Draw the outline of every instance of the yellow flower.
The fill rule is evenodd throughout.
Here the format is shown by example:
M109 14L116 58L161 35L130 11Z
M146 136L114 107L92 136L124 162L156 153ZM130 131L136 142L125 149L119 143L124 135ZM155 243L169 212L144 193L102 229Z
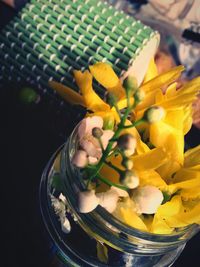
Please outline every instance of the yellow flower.
M154 217L151 228L151 231L155 233L161 233L161 234L170 232L170 228L172 231L174 228L183 227L193 223L200 224L200 145L196 147L187 151L184 156L184 163L183 167L178 170L172 179L173 183L165 187L166 191L171 194L176 194L172 199L159 207L157 212Z
M125 92L123 87L122 86L121 82L113 70L111 66L105 63L100 62L90 66L89 67L90 71L93 76L103 87L107 89L108 92L114 94L119 99L121 99L125 97Z
M168 218L166 218L166 223L171 227L176 227L174 228L183 227L193 224L200 224L200 202L198 199L198 201L194 203L188 202L184 203L183 208L183 210L177 214ZM192 207L189 206L192 204Z
M74 73L75 80L80 90L80 94L76 92L70 88L59 83L54 81L49 82L50 87L57 91L57 93L63 97L64 99L72 104L81 105L85 107L96 115L101 116L106 119L114 120L119 121L119 117L115 109L110 107L106 102L102 100L94 90L92 85L92 81L93 77L101 84L102 84L107 91L115 95L118 100L117 105L120 110L127 106L127 101L125 97L125 92L120 80L115 73L111 67L111 66L105 63L96 63L95 65L89 66L90 72L87 70L83 72L75 70Z
M95 92L92 87L92 76L90 72L86 70L84 73L75 70L74 72L74 76L77 84L82 94L83 99L86 106L89 110L96 111L109 111L110 109L109 105L104 102Z
M144 78L143 83L144 84L150 80L151 80L157 76L158 76L158 72L157 67L155 63L154 59L153 57L150 61L147 71L147 72Z
M134 202L129 198L125 198L123 201L118 204L116 209L113 214L113 215L121 220L126 224L134 228L136 228L143 231L147 231L148 230L147 227L140 216L135 212L136 208Z
M165 150L168 155L168 162L159 168L158 171L162 177L166 179L166 181L167 181L171 175L179 169L183 163L184 143L184 137L183 130L179 129L176 128L172 123L177 122L177 125L181 124L182 118L182 112L176 111L172 112L168 112L163 120L160 121L149 126L149 138L151 143L156 147L161 147ZM174 117L174 122L173 120Z
M151 61L149 73L151 74L145 83L140 88L144 90L146 95L144 101L137 106L135 116L137 119L142 117L147 107L156 105L163 107L165 111L165 115L163 119L156 123L149 125L146 124L139 128L144 130L151 143L156 147L162 147L168 154L169 161L166 163L157 170L162 177L167 181L170 179L171 175L182 167L184 158L184 135L190 130L192 123L192 103L196 97L197 94L200 87L200 77L193 80L187 83L180 89L176 91L176 80L184 69L184 66L179 66L161 75L157 75L155 64ZM161 89L169 85L165 93Z
M152 233L161 234L169 234L173 231L176 226L168 225L169 220L174 217L181 212L182 212L183 208L181 198L180 196L174 196L171 200L162 205L158 208L157 212L154 217L151 227L151 231Z
M168 190L169 192L173 193L179 190L179 194L181 195L184 200L192 200L200 197L200 191L197 190L200 189L200 145L196 147L187 151L184 156L184 163L182 167L176 172L171 180L172 184L169 185Z
M161 91L162 88L167 86L168 85L169 85L178 79L184 69L184 67L182 66L178 66L167 72L159 75L156 75L156 74L155 70L152 74L157 76L155 77L151 76L152 78L153 79L149 80L139 88L145 92L145 97L143 101L137 106L136 110L137 114L139 112L138 116L140 116L140 114L143 114L145 109L150 106L155 104L155 97L157 93Z

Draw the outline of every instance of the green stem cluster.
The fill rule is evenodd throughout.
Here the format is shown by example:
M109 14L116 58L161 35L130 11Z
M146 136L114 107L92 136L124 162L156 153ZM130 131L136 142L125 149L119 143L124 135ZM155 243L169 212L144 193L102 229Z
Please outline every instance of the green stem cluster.
M119 110L116 103L113 105L115 108L120 118L120 122L118 125L114 135L107 145L106 149L102 150L103 154L100 160L95 167L90 175L88 182L88 185L95 178L99 179L102 182L110 186L114 186L120 188L124 190L128 190L130 189L126 187L118 184L113 183L107 179L102 177L99 173L104 164L106 164L112 168L120 174L122 171L111 163L106 161L107 157L112 153L113 147L114 142L118 139L122 131L129 128L135 127L144 122L144 120L142 119L138 119L140 120L136 121L130 125L127 126L125 125L128 117L131 111L137 106L138 102L136 100L132 106L130 103L130 94L127 94L127 109L126 109L124 114L122 115Z

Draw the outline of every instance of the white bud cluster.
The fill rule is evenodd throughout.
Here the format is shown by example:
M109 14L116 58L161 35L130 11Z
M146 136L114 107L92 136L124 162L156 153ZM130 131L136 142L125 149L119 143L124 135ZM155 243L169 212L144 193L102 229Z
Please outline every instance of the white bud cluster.
M78 197L79 211L82 213L88 213L92 211L99 205L106 209L109 213L113 213L116 208L119 197L127 197L129 196L127 192L119 188L112 186L108 191L100 193L95 194L95 191L93 190L81 192L80 191Z
M98 139L101 138L101 142L103 146L104 150L107 147L109 140L113 137L114 133L112 130L104 130L102 129L103 125L103 119L99 116L95 116L91 117L88 117L82 120L80 124L78 129L78 133L80 149L76 151L72 159L72 163L77 167L82 168L86 167L89 164L95 164L98 162L102 155L102 150L99 142ZM98 134L98 138L94 137Z

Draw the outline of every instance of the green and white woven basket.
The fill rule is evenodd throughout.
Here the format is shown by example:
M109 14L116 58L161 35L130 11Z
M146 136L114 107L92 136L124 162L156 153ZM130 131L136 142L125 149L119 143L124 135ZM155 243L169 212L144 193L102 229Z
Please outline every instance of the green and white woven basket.
M117 10L103 1L93 0L88 0L84 1L78 0L32 0L0 33L0 82L9 80L26 81L34 84L44 92L54 93L48 89L48 81L53 79L69 86L77 90L72 73L72 69L79 69L84 70L90 65L100 61L107 62L111 64L118 75L124 77L130 72L137 76L139 84L141 82L147 69L150 58L154 56L159 43L159 34L154 30L122 12ZM97 83L95 86L97 90L102 90Z

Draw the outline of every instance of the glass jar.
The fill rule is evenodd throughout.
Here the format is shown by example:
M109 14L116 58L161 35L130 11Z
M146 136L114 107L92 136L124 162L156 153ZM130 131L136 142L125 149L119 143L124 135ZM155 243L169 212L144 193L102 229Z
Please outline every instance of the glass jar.
M41 209L45 225L54 244L54 250L61 262L57 266L111 266L116 267L120 266L149 267L167 267L171 266L183 250L186 243L193 235L199 231L199 227L194 225L180 229L169 235L163 235L153 234L141 231L128 226L123 223L99 206L93 212L86 214L79 213L77 209L77 192L84 189L84 184L80 171L71 164L71 160L77 148L77 131L76 128L67 141L53 156L50 160L42 176L40 191L40 199ZM52 195L59 197L60 192L57 192L52 185L53 178L56 174L61 180L62 184L61 190L66 199L67 206L66 215L71 225L71 231L67 234L62 231L61 224L52 206Z

